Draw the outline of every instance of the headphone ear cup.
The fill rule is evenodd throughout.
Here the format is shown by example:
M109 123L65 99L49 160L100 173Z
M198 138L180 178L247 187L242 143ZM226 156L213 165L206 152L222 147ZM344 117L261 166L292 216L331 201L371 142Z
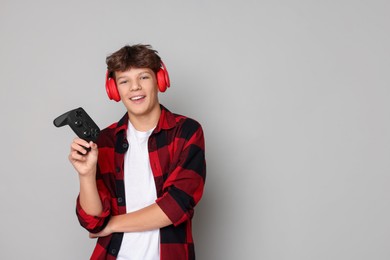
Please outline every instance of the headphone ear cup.
M120 100L120 96L114 79L109 76L109 72L107 69L106 76L106 91L108 96L110 100L115 100L113 101L119 102Z
M166 91L169 86L170 88L170 82L169 75L164 63L161 61L162 68L158 71L156 76L157 80L158 87L160 92L164 92Z

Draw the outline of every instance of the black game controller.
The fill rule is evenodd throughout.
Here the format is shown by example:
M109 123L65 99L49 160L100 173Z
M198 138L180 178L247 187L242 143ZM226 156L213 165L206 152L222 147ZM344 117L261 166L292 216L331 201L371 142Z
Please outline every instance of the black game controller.
M53 122L56 127L61 127L65 125L69 125L73 131L77 134L78 137L88 142L93 141L94 143L97 139L100 132L100 129L83 108L79 107L63 114L55 119Z

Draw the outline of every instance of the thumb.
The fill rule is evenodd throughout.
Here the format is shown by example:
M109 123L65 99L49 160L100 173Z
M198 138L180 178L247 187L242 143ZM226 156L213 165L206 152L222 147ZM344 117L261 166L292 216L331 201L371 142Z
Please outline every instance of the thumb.
M91 141L90 140L89 146L90 144L91 149L95 149L95 151L98 147L97 144Z

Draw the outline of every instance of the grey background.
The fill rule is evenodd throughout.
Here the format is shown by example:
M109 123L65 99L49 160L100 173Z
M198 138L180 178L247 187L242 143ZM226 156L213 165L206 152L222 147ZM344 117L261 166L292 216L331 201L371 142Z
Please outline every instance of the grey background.
M316 259L390 259L390 191L389 186L390 124L389 117L390 101L390 33L390 1L304 1L238 1L174 1L56 1L40 0L32 1L0 0L0 40L1 182L0 259L88 259L95 243L78 224L74 211L78 187L77 176L67 159L70 143L74 136L69 128L56 129L52 124L54 118L64 112L82 105L102 128L118 119L125 111L122 105L108 100L104 88L105 56L126 44L149 43L158 50L170 72L172 87L159 100L171 110L195 118L203 125L206 135L208 174L205 192L194 217L194 233L198 259L212 260L217 259L311 260Z

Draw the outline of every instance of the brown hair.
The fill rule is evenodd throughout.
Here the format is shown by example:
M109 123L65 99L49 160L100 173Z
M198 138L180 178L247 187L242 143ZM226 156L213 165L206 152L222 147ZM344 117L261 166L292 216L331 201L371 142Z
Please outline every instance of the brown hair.
M131 68L148 68L152 70L156 74L161 67L161 58L158 56L157 51L152 49L151 45L136 44L131 46L127 45L123 47L117 51L113 53L106 58L107 69L111 77L115 77L114 72L119 71L125 71Z

